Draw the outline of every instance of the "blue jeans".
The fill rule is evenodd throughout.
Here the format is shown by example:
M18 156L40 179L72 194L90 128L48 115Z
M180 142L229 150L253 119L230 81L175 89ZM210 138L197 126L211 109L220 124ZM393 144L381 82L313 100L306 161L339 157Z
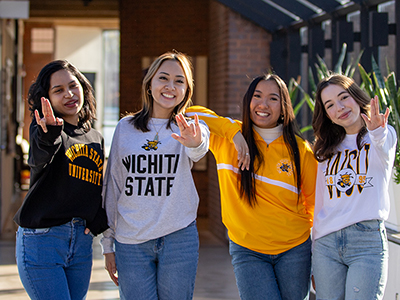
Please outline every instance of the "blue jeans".
M50 299L65 300L78 300L85 299L88 290L91 272L92 262L92 243L93 237L89 234L84 234L85 226L85 221L75 217L73 220L63 225L48 228L32 229L19 227L16 240L16 259L20 278L23 285L30 298L36 300L46 300Z
M122 300L141 300L167 299L176 300L192 299L193 294L198 261L199 240L197 231L196 222L194 221L187 227L160 238L155 239L139 244L125 244L115 241L115 251L118 274L120 296Z
M229 247L240 297L243 300L256 300L260 299L277 300L286 299L297 300L308 299L310 287L311 257L311 242L310 238L303 243L287 251L277 255L268 255L253 251L239 245L231 241Z
M317 299L366 299L370 300L383 298L387 278L388 266L388 245L385 227L383 221L371 220L357 223L335 232L315 240L313 250L312 266L315 283Z

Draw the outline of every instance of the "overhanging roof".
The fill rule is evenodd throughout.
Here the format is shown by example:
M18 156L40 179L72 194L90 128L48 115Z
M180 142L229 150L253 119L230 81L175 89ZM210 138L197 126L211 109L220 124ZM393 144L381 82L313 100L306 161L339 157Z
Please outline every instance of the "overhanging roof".
M314 22L319 22L331 18L332 15L338 16L347 14L360 9L362 5L371 6L390 1L388 0L355 0L351 1L347 0L217 0L221 3L255 23L268 31L273 33L283 29L287 29L291 27L298 28Z

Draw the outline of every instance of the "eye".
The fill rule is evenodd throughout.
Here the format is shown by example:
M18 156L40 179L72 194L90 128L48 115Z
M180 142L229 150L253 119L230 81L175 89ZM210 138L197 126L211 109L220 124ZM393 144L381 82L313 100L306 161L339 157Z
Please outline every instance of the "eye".
M273 97L269 100L274 101L279 101L279 98Z
M184 80L180 79L179 78L176 82L180 84L184 84L185 83Z
M253 94L253 98L261 98L261 95L259 94Z
M159 78L161 80L168 80L166 76L162 75L160 75Z

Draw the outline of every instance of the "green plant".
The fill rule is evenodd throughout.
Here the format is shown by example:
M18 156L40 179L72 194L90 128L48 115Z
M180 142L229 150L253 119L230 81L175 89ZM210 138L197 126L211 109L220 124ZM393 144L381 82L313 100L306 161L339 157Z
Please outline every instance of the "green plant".
M305 102L313 113L315 104L314 98L317 85L315 81L315 77L312 69L310 65L308 72L308 78L309 88L310 92L306 92L301 85L301 76L298 76L297 79L291 78L289 81L288 87L294 110L296 117ZM333 72L343 74L350 77L353 77L355 71L358 63L362 55L362 50L354 63L352 60L347 66L343 73L343 66L346 55L347 49L347 45L345 42L342 46L341 52L339 56L338 61L333 69ZM330 75L332 72L327 66L326 62L318 55L317 56L318 63L315 64L316 75L318 82L322 79ZM303 133L309 130L313 130L311 125L307 125L300 129ZM295 104L300 90L302 97L298 103Z
M376 95L378 95L381 108L384 112L388 106L390 113L388 123L396 129L397 137L397 143L394 167L394 180L398 185L400 181L400 117L399 113L400 109L400 89L398 86L395 73L391 72L387 64L386 65L388 76L384 77L380 69L373 56L372 57L372 73L367 73L363 67L359 64L359 68L362 81L362 89L372 98Z

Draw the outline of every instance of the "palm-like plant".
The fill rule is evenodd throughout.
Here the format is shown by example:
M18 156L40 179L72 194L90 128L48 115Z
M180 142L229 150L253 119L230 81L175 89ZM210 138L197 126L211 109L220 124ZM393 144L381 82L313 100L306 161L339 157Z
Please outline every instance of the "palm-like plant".
M294 110L296 117L302 106L303 106L305 102L313 113L315 104L314 99L317 86L312 68L310 65L308 75L309 88L310 92L308 93L300 86L301 78L299 75L297 79L291 78L289 82L288 87ZM334 67L333 72L343 74L349 77L353 77L358 63L362 55L362 50L357 58L355 62L349 63L343 73L343 66L346 55L347 49L347 45L345 42L342 46L341 52L339 56L338 61ZM318 55L317 56L318 63L315 64L316 73L318 81L322 80L324 78L329 76L332 72L327 66L324 60ZM300 129L302 133L312 129L312 125L308 125ZM295 105L299 90L301 92L302 96L301 100Z

